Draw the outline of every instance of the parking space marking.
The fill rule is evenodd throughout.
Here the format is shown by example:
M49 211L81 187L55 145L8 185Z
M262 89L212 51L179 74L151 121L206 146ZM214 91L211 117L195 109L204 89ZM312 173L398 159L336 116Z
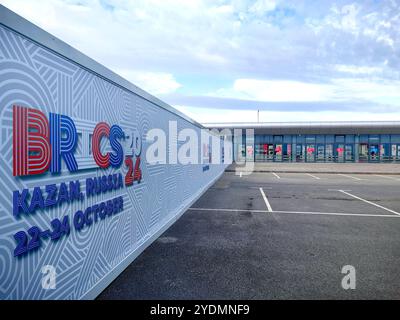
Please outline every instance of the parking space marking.
M265 203L267 207L269 212L272 212L272 208L262 188L260 187L259 189L261 193Z
M187 210L196 211L217 211L236 212L253 212L266 213L270 211L264 210L258 210L240 209L222 208L207 208L195 207L191 207Z
M274 189L270 186L265 186L264 185L263 190L267 190L265 189L270 190ZM255 189L259 190L259 187L251 187L253 186L249 187L249 189Z
M275 211L259 210L241 209L219 208L200 208L192 207L187 210L196 211L216 211L235 212L239 212L262 213L286 214L316 215L339 216L367 217L390 218L400 218L400 215L370 214L364 214L360 213L360 214L351 213L329 212L320 212L298 211Z
M308 173L305 174L319 180L321 178L319 177L318 177L312 174Z
M273 213L290 213L295 214L314 215L322 215L341 216L353 216L372 217L389 217L400 218L400 216L392 215L371 214L361 214L349 213L323 212L316 212L298 211L273 211Z
M375 174L374 176L380 177L396 181L400 181L400 180L399 178L395 178L390 176L382 175Z
M400 216L400 213L396 212L397 211L392 210L380 205L373 202L369 201L343 190L338 190L338 191L347 195L354 198L359 200L377 207Z
M280 179L281 177L279 175L274 172L271 173L277 178Z
M356 180L361 181L362 180L366 180L364 179L363 179L356 177L345 174L338 174L338 175L350 178Z

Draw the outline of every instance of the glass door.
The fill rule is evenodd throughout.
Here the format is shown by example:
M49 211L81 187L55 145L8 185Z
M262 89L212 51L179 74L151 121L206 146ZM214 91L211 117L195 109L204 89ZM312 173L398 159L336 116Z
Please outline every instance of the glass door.
M303 160L303 148L302 144L296 144L296 162L302 162Z
M283 151L282 148L282 144L276 144L275 147L275 158L274 160L278 162L281 162L282 160L282 155Z
M267 161L273 161L274 159L274 148L273 144L269 144L268 147L267 157Z
M378 162L379 160L379 145L375 144L373 144L369 146L369 161L372 162Z
M317 147L317 160L318 162L322 162L325 161L325 148L323 144L318 144Z
M327 144L326 147L326 161L329 162L335 161L334 160L333 145L331 144Z
M292 151L291 153L292 148L291 144L287 144L286 147L286 159L284 160L289 161L293 160L292 159Z
M262 161L262 152L261 145L259 144L255 144L255 159L256 163L258 161Z
M397 146L396 144L392 144L391 149L391 157L392 161L396 161L397 159Z
M308 144L307 147L307 152L306 161L309 162L315 162L315 145L311 144Z
M262 157L263 161L266 161L267 160L268 148L268 144L263 144L262 147Z
M347 144L345 147L345 161L348 162L352 162L354 160L353 157L353 145Z
M380 151L379 156L380 154L380 159L382 162L386 162L390 160L390 145L386 143L384 143L380 145Z
M336 147L336 156L337 162L344 162L344 150L345 152L344 145L342 144L337 144Z
M359 145L359 162L364 162L368 161L368 144L364 143Z
M400 144L398 145L397 158L396 156L398 162L400 159Z

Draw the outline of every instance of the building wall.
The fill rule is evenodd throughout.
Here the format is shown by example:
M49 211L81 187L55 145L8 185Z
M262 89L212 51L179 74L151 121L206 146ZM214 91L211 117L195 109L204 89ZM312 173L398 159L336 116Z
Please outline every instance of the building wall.
M400 161L400 134L378 134L374 133L368 134L259 134L256 130L254 138L246 139L245 133L242 137L242 142L237 139L234 140L234 148L235 160L242 160L245 156L248 160L252 158L257 162L271 161L280 162L390 162Z
M71 299L94 298L155 239L183 213L224 171L225 164L186 164L147 164L144 156L150 143L145 140L150 129L158 128L167 133L167 140L177 134L168 132L170 121L176 121L178 131L187 128L193 129L200 136L200 127L194 122L186 119L139 89L128 89L74 61L25 36L6 26L15 19L15 26L41 38L44 43L51 43L54 38L0 6L0 159L2 168L0 174L0 299ZM34 136L36 132L45 132L51 113L64 115L73 121L78 135L74 154L79 169L74 173L66 167L66 160L61 158L61 173L51 173L46 169L41 175L28 168L29 175L13 175L13 170L24 170L26 162L16 163L19 167L15 169L15 155L20 159L27 146L21 136L25 134ZM110 126L117 125L125 132L126 139L120 139L123 147L124 162L114 167L100 168L94 160L93 149L93 131L100 122L105 122ZM45 185L55 185L60 195L63 182L68 186L71 181L75 183L79 181L81 193L73 201L72 197L56 205L47 202L50 192ZM122 187L90 196L88 180L110 175L122 175ZM128 158L132 159L135 174L136 156L140 157L141 178L127 186L125 178L131 165L126 162ZM118 199L115 211L97 211L95 205L105 203L109 209L109 199ZM17 109L27 113L26 122L17 121L14 105L30 109ZM83 56L57 40L56 45L72 56ZM142 147L139 155L135 144L131 145L128 137L141 137ZM109 141L105 135L101 141L102 153L112 152ZM19 199L29 205L29 210L13 211L19 207ZM43 153L29 149L27 157L33 159ZM51 135L50 144L57 140L54 135L57 130L50 127ZM70 132L66 130L60 133L59 139L64 139ZM25 198L21 197L24 189L32 196ZM46 198L40 204L39 192ZM103 70L89 59L85 58L98 69ZM33 127L40 120L43 127ZM98 221L94 221L95 211L98 216ZM53 149L51 155L52 160L56 154Z

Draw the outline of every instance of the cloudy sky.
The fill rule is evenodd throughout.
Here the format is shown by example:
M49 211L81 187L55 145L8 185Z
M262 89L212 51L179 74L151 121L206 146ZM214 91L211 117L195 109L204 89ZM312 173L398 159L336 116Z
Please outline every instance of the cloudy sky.
M4 5L93 58L132 82L201 122L223 122L256 121L259 108L261 121L387 120L400 120L400 0L327 1L271 0L96 0L0 0Z

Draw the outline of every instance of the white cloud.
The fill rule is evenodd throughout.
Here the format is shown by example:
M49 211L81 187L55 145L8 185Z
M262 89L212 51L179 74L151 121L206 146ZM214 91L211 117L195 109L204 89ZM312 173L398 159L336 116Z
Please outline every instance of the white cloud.
M258 0L249 8L249 12L261 16L270 11L272 11L276 8L277 4L275 0Z
M334 70L341 72L353 74L371 74L382 73L384 68L380 67L374 67L362 66L348 65L344 65L338 64L334 66Z
M355 34L358 34L359 30L358 15L360 11L360 7L354 3L349 5L345 5L339 8L334 4L331 8L331 14L327 15L324 20L324 23L336 29L338 29Z
M386 44L386 45L391 47L394 48L394 41L390 36L386 34L381 34L383 35L380 35L375 39L379 42Z
M179 84L172 74L155 72L137 72L130 70L116 70L118 74L119 74L131 82L148 92L154 95L163 94L168 94L174 92L183 85Z
M269 0L190 0L0 0L6 6L96 60L119 73L135 84L156 95L183 91L189 96L203 96L210 91L212 96L261 101L319 102L349 100L348 102L365 99L369 102L389 103L400 106L398 93L400 74L400 7L398 1L387 0L366 2L359 0L339 1L335 8L330 1L311 2L296 0L279 1Z
M237 99L272 102L313 102L358 101L362 100L377 103L387 104L400 107L400 81L387 81L377 78L365 79L367 78L336 78L331 80L329 84L308 83L296 81L245 79L239 79L235 80L233 86L229 88L222 88L214 92L209 94L209 96ZM349 72L360 73L369 72L374 70L345 66L339 67Z
M327 71L316 74L326 82L330 76L328 67L332 64L352 65L361 58L364 64L373 66L378 61L390 60L387 68L399 71L400 55L382 49L389 46L398 51L397 39L400 21L396 14L396 10L385 3L379 13L371 12L365 4L345 5L329 11L330 3L314 5L306 2L265 0L252 1L242 0L190 0L34 0L0 0L5 5L102 63L111 68L136 69L177 74L179 72L208 74L211 79L214 72L222 73L226 76L257 78L278 78L285 74L285 78L296 82L301 76L315 83L315 69ZM348 32L343 36L340 31ZM274 10L276 14L269 15Z
M330 85L306 83L297 81L271 80L247 79L237 79L231 88L221 88L214 93L210 93L209 96L214 96L218 97L260 101L278 102L283 101L289 102L320 101L326 101L332 99L333 95L334 87Z
M235 91L247 95L251 100L272 101L274 102L279 101L321 101L328 100L332 95L332 88L330 85L318 84L314 84L295 81L282 81L246 79L239 79L234 82L233 89Z
M352 4L350 5L346 5L342 7L342 13L343 15L341 21L341 25L343 29L352 31L354 32L357 28L357 15L359 11L359 9L356 5Z
M390 81L379 79L370 79L372 80L361 78L357 79L342 78L344 79L333 79L332 82L335 87L335 99L339 100L340 99L346 100L355 99L359 99L372 102L391 105L400 107L400 81Z
M290 111L292 112L270 111L261 110L259 115L261 122L276 122L317 121L371 121L371 113L367 112L354 112L350 111L346 112L324 111L304 112ZM174 106L200 123L204 123L249 122L257 122L257 110L231 110L227 109L223 110L203 108L198 108L186 106ZM383 112L378 114L374 114L373 119L376 121L391 121L400 120L400 116L399 113L389 112Z

